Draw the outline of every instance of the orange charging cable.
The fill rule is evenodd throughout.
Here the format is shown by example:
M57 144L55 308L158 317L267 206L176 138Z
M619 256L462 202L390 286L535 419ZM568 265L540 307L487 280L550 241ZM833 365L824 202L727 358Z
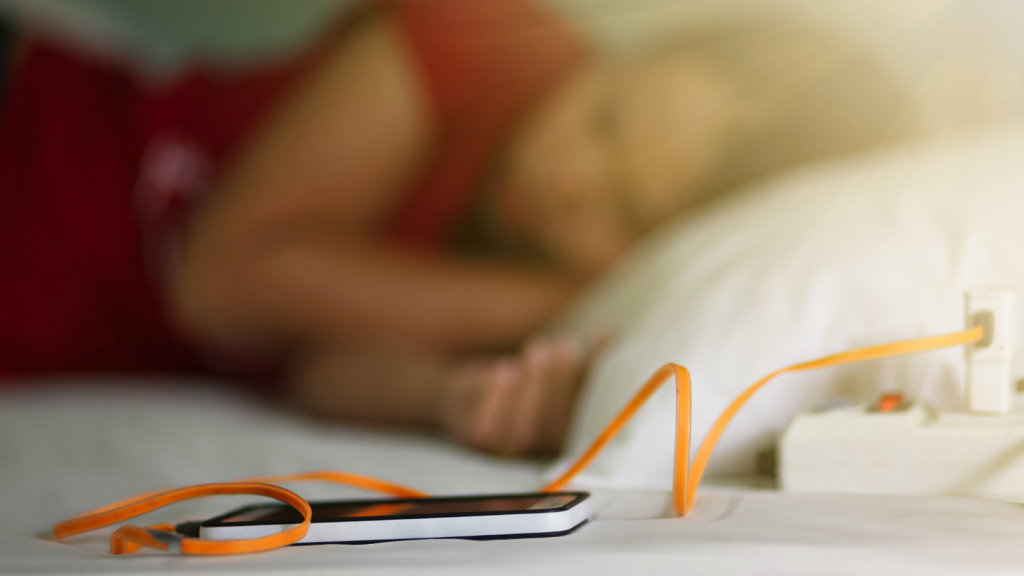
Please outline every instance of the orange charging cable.
M429 498L428 493L360 474L336 471L317 471L291 474L244 478L232 482L207 484L183 488L158 490L131 497L65 520L53 526L54 535L58 540L118 523L183 500L219 495L252 494L276 499L295 508L304 518L300 524L276 534L250 539L214 541L183 537L175 533L175 526L168 524L158 524L143 528L126 524L110 535L111 554L126 554L135 552L142 546L183 554L206 555L237 554L265 551L289 545L301 540L308 531L312 516L311 507L303 498L291 491L273 484L300 481L316 481L336 483L403 498Z
M310 504L295 493L273 484L297 481L319 481L337 483L403 498L428 498L430 494L379 479L347 472L322 471L247 478L231 482L153 491L126 499L60 522L53 527L55 538L60 539L115 524L183 500L225 494L250 494L273 498L293 507L303 516L302 522L279 533L252 539L213 541L179 536L171 524L158 524L143 528L125 524L111 535L111 554L126 554L134 552L143 546L183 554L237 554L263 551L290 545L302 539L308 531L312 516ZM677 394L677 417L673 493L673 505L676 512L684 516L690 511L708 462L719 440L732 419L757 391L773 378L784 373L806 371L969 344L983 340L984 328L977 326L965 331L862 348L790 366L771 373L744 390L723 412L708 431L691 464L690 458L691 418L691 383L688 369L673 363L666 364L652 375L617 416L612 420L584 453L557 479L543 488L542 492L562 491L588 465L662 385L674 377Z
M718 441L733 418L758 390L775 377L784 373L805 371L933 350L973 343L981 340L984 335L983 327L978 326L961 332L908 340L857 349L790 366L773 372L754 383L733 400L709 429L691 464L689 459L691 430L691 384L689 370L674 363L667 364L650 377L625 407L611 422L572 466L557 479L541 490L547 492L555 492L562 489L589 464L657 390L671 377L675 377L677 393L676 443L673 486L673 504L675 512L685 516L691 509L706 467Z

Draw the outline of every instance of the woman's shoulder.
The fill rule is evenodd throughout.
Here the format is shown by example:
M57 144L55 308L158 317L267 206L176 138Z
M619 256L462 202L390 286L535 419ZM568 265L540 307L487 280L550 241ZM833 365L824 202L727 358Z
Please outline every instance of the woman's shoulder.
M532 0L398 0L386 6L411 57L439 133L433 163L391 222L391 234L418 245L436 245L451 234L472 203L484 170L520 116L536 100L570 71L591 57L591 48L583 35L559 15Z
M440 114L457 114L475 108L509 106L512 101L525 99L560 75L564 70L586 57L590 51L588 43L578 31L554 12L531 0L400 0L387 5L420 68L421 75Z

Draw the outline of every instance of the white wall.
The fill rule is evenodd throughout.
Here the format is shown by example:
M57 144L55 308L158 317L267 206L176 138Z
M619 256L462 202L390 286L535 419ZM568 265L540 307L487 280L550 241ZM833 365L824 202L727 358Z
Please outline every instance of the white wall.
M628 52L638 49L653 38L719 22L768 16L803 23L828 35L842 37L876 55L915 96L926 132L936 137L954 136L1024 118L1024 3L1019 0L546 0L591 34L610 52Z
M598 44L615 53L636 50L654 38L722 21L770 16L797 21L849 40L876 54L915 95L927 131L935 137L951 136L1024 117L1024 32L1024 3L1020 0L539 0L551 4L595 38ZM168 73L199 56L232 63L285 55L344 11L362 0L78 0L0 0L0 8L71 38L87 48L122 57L130 55L137 64L154 73Z

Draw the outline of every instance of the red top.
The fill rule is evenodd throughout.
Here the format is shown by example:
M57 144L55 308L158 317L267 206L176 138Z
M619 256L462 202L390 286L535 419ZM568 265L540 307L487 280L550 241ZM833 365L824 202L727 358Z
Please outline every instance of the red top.
M12 79L0 120L0 381L18 376L74 372L217 373L215 356L183 340L170 325L160 291L161 259L173 248L173 236L220 172L288 90L313 69L332 42L323 42L294 60L228 77L197 68L155 89L118 65L77 54L52 41L32 39ZM404 243L437 248L469 205L482 168L516 117L542 90L587 56L587 47L569 29L526 0L405 0L388 4L421 72L423 87L440 126L441 140L434 160L393 217L387 236Z

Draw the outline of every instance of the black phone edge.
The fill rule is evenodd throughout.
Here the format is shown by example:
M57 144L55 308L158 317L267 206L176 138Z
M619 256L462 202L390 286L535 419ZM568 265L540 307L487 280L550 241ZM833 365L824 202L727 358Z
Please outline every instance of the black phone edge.
M541 510L495 511L460 513L444 513L424 515L398 515L324 519L314 522L319 523L415 519L458 517L489 516L516 514L542 514L569 510L590 497L590 492L567 491L569 492L534 493L492 494L464 496L445 496L426 498L386 499L365 499L330 501L310 501L311 506L326 505L362 504L367 505L384 504L415 503L423 500L442 501L459 501L504 498L520 498L535 497L542 494L546 496L574 496L573 500L561 507ZM196 522L187 522L180 525L182 530L187 530L191 533L198 533L199 527L248 526L266 525L269 523L256 521L224 522L223 520L246 511L258 508L289 506L281 503L269 503L244 506L207 520Z

